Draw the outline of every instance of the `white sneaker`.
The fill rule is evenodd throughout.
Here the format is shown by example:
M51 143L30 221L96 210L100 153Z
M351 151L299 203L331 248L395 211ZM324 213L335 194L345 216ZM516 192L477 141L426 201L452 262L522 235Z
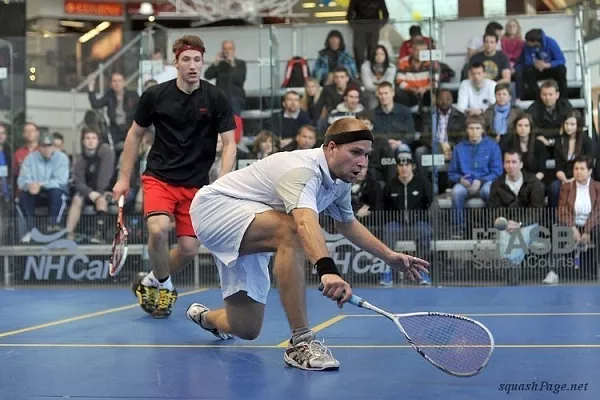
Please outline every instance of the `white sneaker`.
M221 332L214 328L210 329L203 326L201 317L204 313L209 311L209 308L201 304L197 303L192 303L188 308L186 312L187 318L208 332L209 332L219 339L224 340L232 339L234 336L230 334Z
M332 356L331 352L322 342L315 340L312 332L309 332L305 340L301 337L299 342L293 345L291 339L284 355L284 359L285 363L293 367L305 370L316 371L335 370L339 369L340 363Z
M559 282L559 276L554 271L550 271L546 276L544 280L543 281L544 284L553 285L557 285Z

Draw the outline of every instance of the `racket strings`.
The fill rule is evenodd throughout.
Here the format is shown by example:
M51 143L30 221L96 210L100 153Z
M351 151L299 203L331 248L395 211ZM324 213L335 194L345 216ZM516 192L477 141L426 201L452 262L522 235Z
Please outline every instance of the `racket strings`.
M470 321L454 317L438 315L405 316L399 321L415 345L435 363L447 370L457 374L469 374L477 371L486 364L492 350L492 340L486 330L480 326Z
M112 263L114 266L119 265L123 256L127 240L127 234L123 230L119 230L119 231L115 237L114 244L113 242Z

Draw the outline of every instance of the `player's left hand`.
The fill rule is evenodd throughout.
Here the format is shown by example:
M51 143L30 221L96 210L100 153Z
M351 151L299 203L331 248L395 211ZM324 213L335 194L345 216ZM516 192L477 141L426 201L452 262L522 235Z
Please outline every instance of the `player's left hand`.
M392 254L390 258L387 262L389 266L403 272L408 275L411 280L416 280L421 277L420 273L429 273L428 268L430 264L426 261L422 259L397 252Z

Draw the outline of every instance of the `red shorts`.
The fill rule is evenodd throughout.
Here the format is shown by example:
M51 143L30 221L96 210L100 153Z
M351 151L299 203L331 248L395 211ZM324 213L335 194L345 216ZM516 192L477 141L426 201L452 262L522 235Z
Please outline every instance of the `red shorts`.
M154 214L166 214L175 219L176 227L175 226L177 237L184 236L189 236L196 237L192 224L189 212L191 203L195 195L199 188L191 188L178 186L174 186L151 176L142 175L144 214L146 218Z

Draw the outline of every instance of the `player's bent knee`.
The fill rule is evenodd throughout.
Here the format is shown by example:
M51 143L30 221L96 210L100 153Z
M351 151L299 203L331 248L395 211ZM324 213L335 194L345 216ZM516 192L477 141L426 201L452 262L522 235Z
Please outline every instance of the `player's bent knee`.
M257 302L248 296L246 292L240 291L225 299L227 318L233 334L237 337L244 340L253 340L257 338L261 331L263 322L265 305Z
M161 214L159 215L153 215L147 218L147 226L148 230L149 240L154 241L168 241L169 235L171 228L170 223L171 221L168 215Z
M257 339L261 331L261 327L249 326L240 327L236 327L232 326L233 335L243 340L247 340L249 341Z
M195 237L183 236L178 238L178 248L182 256L187 258L191 258L195 257L198 253L200 245L200 243Z

